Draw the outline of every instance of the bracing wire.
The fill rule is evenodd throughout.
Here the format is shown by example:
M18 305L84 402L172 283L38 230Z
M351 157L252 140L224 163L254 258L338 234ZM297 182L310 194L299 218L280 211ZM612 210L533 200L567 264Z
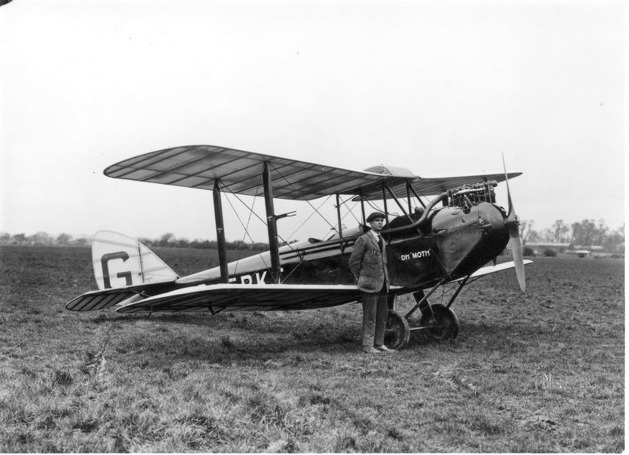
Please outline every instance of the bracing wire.
M377 211L381 211L383 209L378 208L372 201L367 201L367 203L372 209Z
M245 228L245 234L243 234L243 242L244 240L245 235L248 235L248 228L250 224L252 215L254 211L255 201L256 203L256 199L254 196L251 206L249 210L249 214L247 222L247 226ZM259 186L260 181L262 178L260 175L258 183ZM252 243L254 243L250 236L248 237L251 239Z
M243 237L243 240L245 236L249 238L252 244L255 243L253 239L249 233L248 226L249 225L245 226L237 212L231 201L227 196L226 199L236 216L239 221L245 232L245 233ZM270 266L268 265L264 259L264 257L260 255L260 258L266 267L269 268ZM237 273L238 267L238 261L236 261L236 266L234 270L234 274ZM250 209L250 213L251 215L251 211ZM229 192L232 194L234 193Z
M288 237L289 239L293 237L316 213L319 213L318 210L320 208L326 203L327 203L332 196L328 196L318 207L318 208L307 217Z
M244 230L245 232L243 239L245 236L249 238L252 243L254 243L253 239L249 233L248 229L243 222L235 208L232 203L230 199L227 197L226 199L233 211Z
M308 204L314 211L316 213L330 226L330 228L334 229L334 225L329 222L327 218L320 213L318 209L314 207L314 206L310 201L306 200ZM297 190L292 182L287 179L284 175L275 168L273 168L274 171L278 173L280 177L286 181L290 187L296 190ZM331 196L331 194L328 198L328 200Z
M236 193L232 192L229 188L224 188L232 195L250 212L250 216L253 215L261 222L266 226L267 225L267 221L263 219L248 206ZM253 243L253 240L249 234L248 235L248 230L238 215L235 209L232 204L232 208L236 214L243 227L247 233L247 234ZM278 233L278 238L294 252L294 250L286 240ZM269 266L266 263L264 264Z
M359 203L355 202L353 207L347 207L348 209L347 213L341 217L341 221L349 214L353 215L352 216L360 226L361 222L356 216L353 211L353 210L356 206ZM340 201L339 205L343 205L347 206L347 202L351 202L352 196L345 201Z

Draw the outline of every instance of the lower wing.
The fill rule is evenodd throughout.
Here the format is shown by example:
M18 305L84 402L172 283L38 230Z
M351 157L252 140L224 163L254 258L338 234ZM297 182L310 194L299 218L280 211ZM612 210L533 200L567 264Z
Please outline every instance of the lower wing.
M360 300L361 294L356 285L299 285L271 284L259 285L225 284L201 285L172 290L172 283L155 283L150 284L88 292L74 299L66 305L67 310L84 311L98 310L117 305L116 311L120 313L132 313L144 311L153 312L176 312L206 310L217 312L227 309L231 311L242 310L247 311L300 310L329 307ZM513 261L496 265L484 267L471 274L470 279L516 267ZM392 287L392 291L398 291L403 288ZM149 292L153 297L143 298ZM530 264L531 260L525 260L524 264ZM451 281L462 281L463 278Z
M259 310L263 311L284 310L298 310L328 307L339 305L360 299L360 292L356 286L348 285L291 285L277 284L255 285L227 284L216 284L212 285L201 285L183 288L137 301L122 304L115 310L119 313L131 313L143 311L154 312L176 312L206 310L217 312L224 310L234 311L239 310Z
M515 262L511 261L495 265L483 267L479 269L470 275L469 278L477 278L486 275L510 269L515 268ZM530 260L524 260L524 265L529 264L533 262ZM466 278L465 277L450 281L455 282L461 281Z

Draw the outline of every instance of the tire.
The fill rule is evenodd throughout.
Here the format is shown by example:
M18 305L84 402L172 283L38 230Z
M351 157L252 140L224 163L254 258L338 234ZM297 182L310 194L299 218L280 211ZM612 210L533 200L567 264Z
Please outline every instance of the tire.
M384 342L385 346L391 349L398 350L404 348L410 340L410 331L408 321L401 315L395 311L389 310L388 318L385 330Z
M456 338L459 330L459 323L456 314L450 309L440 304L432 305L432 314L428 308L426 313L421 315L420 324L421 327L429 327L429 329L422 330L422 333L430 339L437 341L446 341Z

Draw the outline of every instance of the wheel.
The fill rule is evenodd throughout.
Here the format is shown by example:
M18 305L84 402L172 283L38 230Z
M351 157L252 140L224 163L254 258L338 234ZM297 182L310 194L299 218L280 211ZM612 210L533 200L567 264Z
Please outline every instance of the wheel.
M436 341L444 341L455 338L458 335L459 325L458 319L452 310L440 304L432 305L432 314L428 308L427 312L421 316L420 323L420 327L431 327L427 329L421 331L429 338Z
M410 339L410 329L407 320L401 315L395 311L389 310L387 323L385 330L384 343L388 348L396 350L404 348Z

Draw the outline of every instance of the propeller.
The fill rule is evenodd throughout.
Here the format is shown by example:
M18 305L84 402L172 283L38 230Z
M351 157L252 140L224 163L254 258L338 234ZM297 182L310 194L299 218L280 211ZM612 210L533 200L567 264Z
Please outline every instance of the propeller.
M508 214L505 223L508 229L510 238L509 243L514 262L517 279L521 290L525 292L526 285L525 280L525 273L522 248L522 244L520 238L519 226L520 222L515 212L510 193L508 178L504 156L502 153L503 168L505 173L505 180L507 189L508 203Z

